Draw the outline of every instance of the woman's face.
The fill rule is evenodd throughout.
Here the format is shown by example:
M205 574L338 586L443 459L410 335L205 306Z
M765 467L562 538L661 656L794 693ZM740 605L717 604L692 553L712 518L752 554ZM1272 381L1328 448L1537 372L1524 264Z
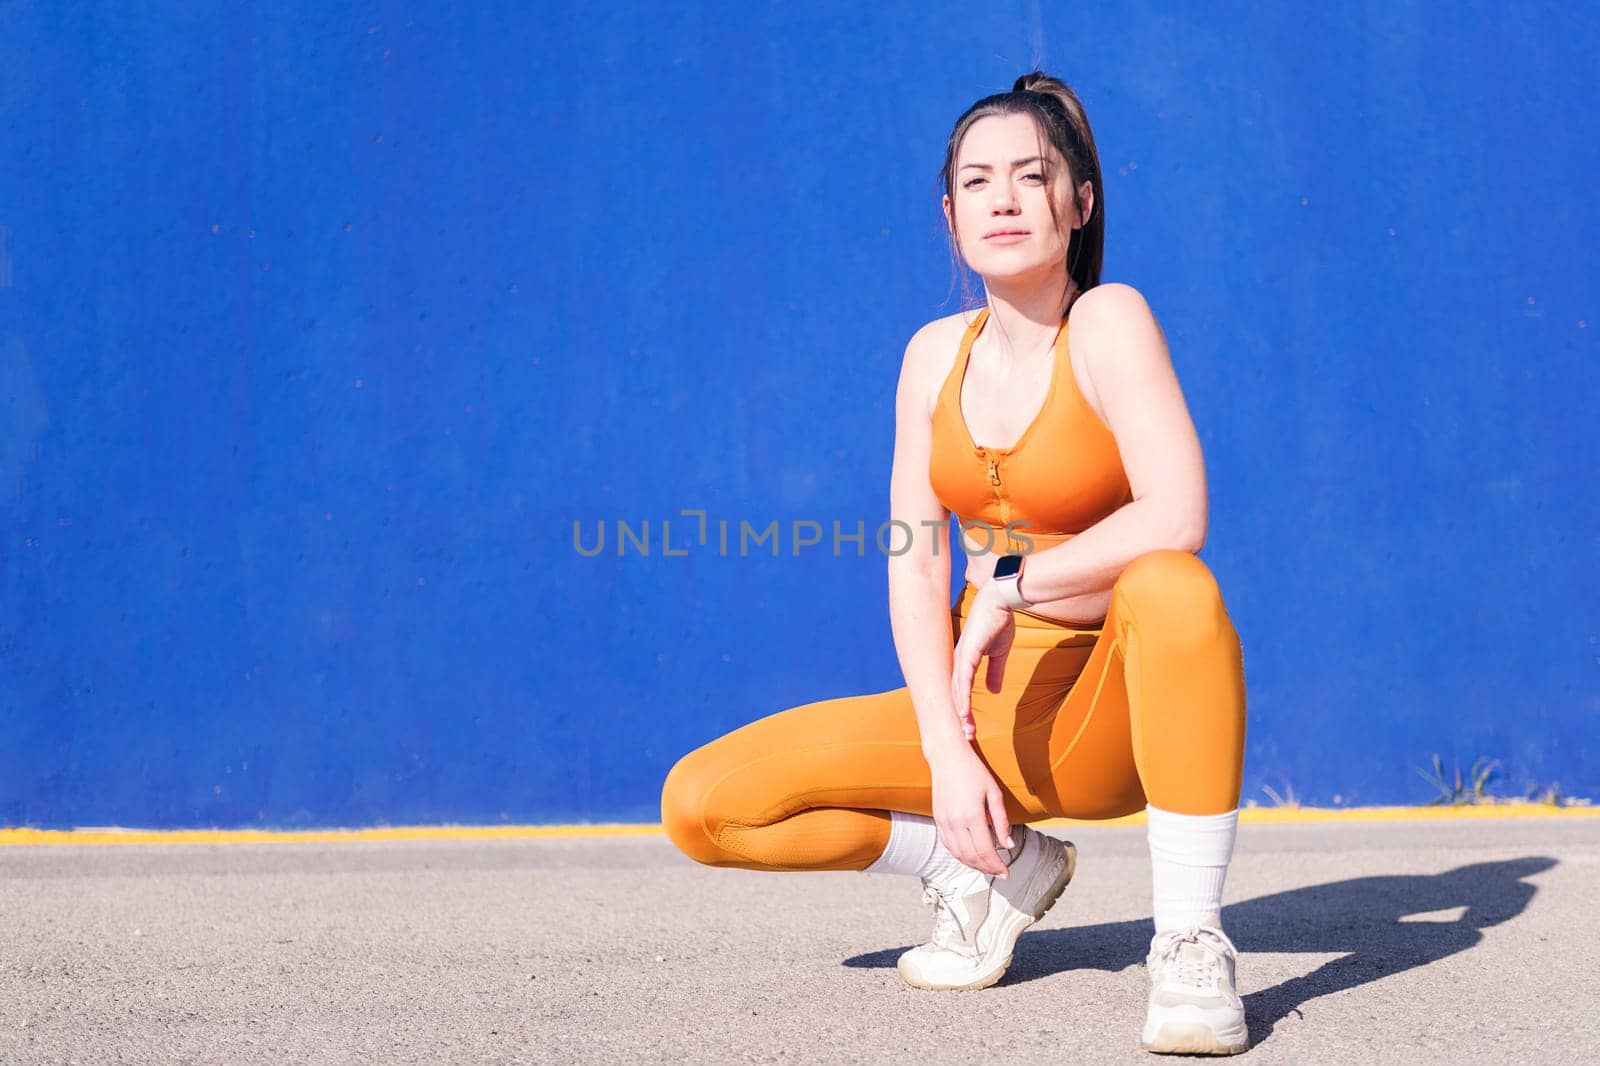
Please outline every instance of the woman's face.
M1071 201L1071 177L1062 158L1041 134L1031 116L1024 114L990 115L970 125L957 153L954 204L948 195L943 199L947 221L954 229L962 256L970 268L986 277L1012 277L1046 269L1064 260L1068 244L1057 224L1069 233L1080 224L1078 211ZM1092 209L1092 183L1082 183L1085 212ZM1048 197L1054 195L1059 223L1052 218Z

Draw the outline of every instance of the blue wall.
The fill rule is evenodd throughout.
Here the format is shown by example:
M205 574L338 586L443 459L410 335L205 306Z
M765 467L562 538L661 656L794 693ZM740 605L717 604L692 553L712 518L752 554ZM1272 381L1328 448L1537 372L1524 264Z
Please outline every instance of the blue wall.
M691 507L733 524L884 520L898 358L911 332L956 306L933 180L949 125L966 105L1040 62L1085 98L1103 155L1109 225L1105 278L1140 287L1163 323L1208 455L1213 520L1206 550L1245 644L1251 711L1246 798L1287 786L1312 803L1423 802L1426 758L1500 758L1503 794L1550 786L1600 798L1600 516L1596 503L1600 219L1593 72L1600 22L1574 5L1170 8L1159 4L1009 5L993 16L917 4L681 6L376 5L67 5L10 2L0 22L0 825L268 826L654 820L660 780L677 756L726 729L795 703L898 686L881 554L819 547L726 559L673 524L682 556L615 554L615 521L660 523ZM573 520L614 537L595 559L573 551Z

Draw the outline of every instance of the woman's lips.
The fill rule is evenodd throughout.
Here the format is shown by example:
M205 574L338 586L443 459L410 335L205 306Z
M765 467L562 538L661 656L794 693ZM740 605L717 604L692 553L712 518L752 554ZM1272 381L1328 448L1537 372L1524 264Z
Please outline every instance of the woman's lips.
M1023 232L1003 232L984 237L985 241L1004 244L1014 243L1026 239L1030 234Z

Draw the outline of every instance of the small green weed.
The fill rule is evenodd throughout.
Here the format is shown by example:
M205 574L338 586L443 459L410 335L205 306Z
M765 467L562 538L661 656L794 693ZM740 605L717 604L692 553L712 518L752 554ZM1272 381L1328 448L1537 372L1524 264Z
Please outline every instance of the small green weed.
M1452 771L1447 775L1441 756L1434 753L1431 757L1431 770L1418 768L1417 773L1439 793L1429 802L1429 806L1439 805L1458 806L1494 803L1498 799L1487 790L1500 761L1479 756L1464 777L1459 763L1454 763Z
M1585 807L1591 805L1591 799L1571 796L1564 793L1558 783L1553 783L1546 788L1533 790L1528 797L1527 802L1557 807Z

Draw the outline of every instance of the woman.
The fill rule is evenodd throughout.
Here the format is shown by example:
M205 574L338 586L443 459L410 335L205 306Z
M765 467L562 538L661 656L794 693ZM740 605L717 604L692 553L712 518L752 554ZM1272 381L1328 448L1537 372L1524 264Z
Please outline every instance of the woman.
M1091 132L1076 94L1037 70L971 107L954 125L942 171L945 219L956 250L985 283L986 307L930 322L909 340L899 380L890 494L892 518L915 536L888 561L891 626L906 687L796 706L747 725L684 756L665 779L663 825L678 848L705 865L766 870L860 870L918 875L936 918L930 941L901 955L898 973L915 988L987 988L1003 976L1019 933L1045 914L1073 875L1077 849L1026 824L1053 817L1101 819L1148 811L1156 931L1147 960L1152 984L1141 1042L1151 1052L1236 1053L1248 1046L1242 1004L1235 989L1235 948L1221 929L1221 894L1235 836L1246 723L1242 651L1212 573L1195 556L1206 536L1207 498L1202 451L1159 327L1135 288L1099 282L1104 230L1101 172ZM966 581L953 608L943 520L961 519Z

